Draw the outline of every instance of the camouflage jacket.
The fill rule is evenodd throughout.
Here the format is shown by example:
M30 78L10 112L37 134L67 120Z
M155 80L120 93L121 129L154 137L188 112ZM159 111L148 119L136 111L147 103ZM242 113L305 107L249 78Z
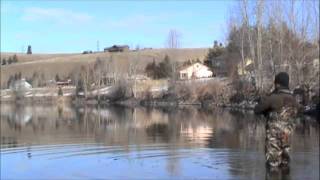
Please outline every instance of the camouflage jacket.
M297 111L298 107L298 105L294 97L291 92L287 89L280 89L275 91L269 96L261 98L261 101L255 106L254 111L257 114L263 114L267 116L275 116L271 114L278 113L276 114L282 113L284 114L280 116L284 118L284 115L289 113L288 109L286 110L282 108L287 107L291 107L292 110L289 112L293 113ZM270 118L272 119L276 118L274 117L275 118Z

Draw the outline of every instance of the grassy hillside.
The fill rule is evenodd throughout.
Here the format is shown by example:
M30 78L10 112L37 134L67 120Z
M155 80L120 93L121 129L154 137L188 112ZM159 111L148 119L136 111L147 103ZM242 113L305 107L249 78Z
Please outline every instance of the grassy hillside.
M3 52L5 53L1 53L1 62L4 58L8 60L8 58L14 56L12 55L17 55L20 64L21 61L22 62L39 61L51 58L60 57L65 57L77 55L78 54L36 54L28 55L24 53L13 53Z
M136 51L108 53L80 54L34 54L30 55L22 54L17 54L19 62L11 65L1 66L1 86L5 85L10 75L21 72L22 77L31 77L34 72L38 72L40 74L44 74L47 80L54 78L57 73L60 77L67 76L71 72L79 68L83 65L88 66L92 66L98 56L102 60L108 62L112 62L113 70L116 72L125 73L129 71L129 65L132 64L136 65L138 72L142 73L147 63L154 61L152 60L159 61L163 60L164 56L167 55L173 60L180 62L186 61L190 59L198 59L203 60L209 49L199 48L197 49L152 49ZM14 53L1 53L1 58L10 56Z

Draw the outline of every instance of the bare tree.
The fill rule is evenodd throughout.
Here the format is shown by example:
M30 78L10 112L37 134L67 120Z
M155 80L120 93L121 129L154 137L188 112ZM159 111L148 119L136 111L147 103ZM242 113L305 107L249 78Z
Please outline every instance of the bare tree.
M180 41L181 35L177 30L173 29L171 29L168 34L167 41L167 46L170 50L171 48L172 69L173 71L172 76L172 80L175 80L176 78L176 68L177 64L176 57L176 49L180 47L181 46L181 42Z
M94 80L97 91L97 96L99 102L100 100L100 93L101 85L104 69L104 61L103 61L98 57L97 56L94 66Z
M171 29L168 34L167 41L167 47L171 49L175 49L180 47L180 39L181 35L180 34L177 30L173 29Z
M237 29L232 31L237 33L233 39L237 41L234 45L236 45L240 55L243 67L245 58L250 58L254 63L254 72L257 82L258 89L264 89L265 83L269 81L264 81L270 75L274 75L278 71L288 71L294 85L298 85L306 82L304 70L306 66L312 59L319 56L319 8L318 10L319 1L312 1L304 0L298 1L294 0L286 1L266 1L262 0L254 1L242 0L239 5L240 10L235 17L240 17L238 24L235 23L231 28ZM245 50L248 44L249 51Z
M78 79L82 82L84 94L84 97L87 98L91 83L90 85L90 70L89 65L85 65L87 66L81 66L80 71L80 79Z
M248 0L242 0L241 6L240 6L242 10L241 12L242 14L242 24L246 30L246 32L248 40L249 47L250 57L254 63L255 67L257 67L257 64L255 60L255 49L253 39L253 32L251 27L250 26L250 22L248 9L249 3L248 5ZM254 73L256 78L257 76L257 68L255 68L255 72Z
M135 98L137 96L136 92L137 76L138 62L140 62L140 51L137 51L136 55L134 56L136 56L133 60L129 62L129 78L133 80L132 93Z
M257 81L258 79L258 87L262 89L263 89L263 72L262 65L263 67L262 56L262 48L261 50L262 42L262 16L264 5L264 1L262 0L258 0L257 2L256 13L256 17L257 35L257 54L258 72L258 76Z

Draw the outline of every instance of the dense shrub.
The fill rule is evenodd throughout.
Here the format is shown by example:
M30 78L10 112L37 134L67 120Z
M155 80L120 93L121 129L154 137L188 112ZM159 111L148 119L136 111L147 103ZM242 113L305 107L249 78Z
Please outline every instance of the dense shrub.
M82 79L80 79L77 81L76 88L76 96L80 96L80 92L84 92L84 83Z
M123 80L119 80L115 85L114 88L111 93L108 94L107 99L109 99L111 101L117 101L124 100L133 96L132 90L132 86L127 81Z
M18 58L16 54L12 55L14 56L9 56L8 59L3 58L1 64L2 65L7 65L11 64L16 63L18 62Z
M148 64L147 65L145 69L145 73L146 73L148 77L150 77L154 79L160 79L172 77L173 70L172 69L172 64L168 55L166 55L164 59L158 64L157 64L154 59L153 62Z
M245 100L245 97L243 93L237 93L233 95L230 97L230 102L233 103L240 103Z
M230 89L228 85L221 82L184 82L186 83L182 83L172 84L169 88L167 92L163 94L162 99L167 100L173 101L176 100L180 101L197 102L215 101L220 102L224 102L228 100L231 93L230 94Z

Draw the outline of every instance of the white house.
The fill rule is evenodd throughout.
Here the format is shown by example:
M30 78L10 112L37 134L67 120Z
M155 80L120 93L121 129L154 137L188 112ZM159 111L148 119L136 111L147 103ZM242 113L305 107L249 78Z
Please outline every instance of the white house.
M24 79L20 79L22 80L16 80L10 87L10 89L18 91L19 89L19 91L23 91L31 89L33 87Z
M213 73L210 69L210 68L198 62L183 68L179 71L179 78L182 79L189 79L196 78L194 79L205 78L212 77Z

